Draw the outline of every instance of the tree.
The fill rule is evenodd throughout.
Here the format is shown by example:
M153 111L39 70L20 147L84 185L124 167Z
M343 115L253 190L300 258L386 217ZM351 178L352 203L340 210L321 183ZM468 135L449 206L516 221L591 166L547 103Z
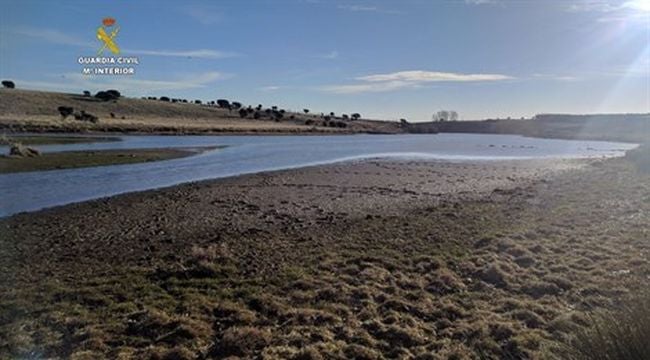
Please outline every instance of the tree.
M440 110L433 115L432 119L435 121L445 121L449 120L449 112L445 110Z
M83 96L86 97L90 97L91 95L90 91L86 90L84 91L83 92Z
M232 102L231 104L232 108L236 110L241 108L242 106L243 105L239 102Z
M353 120L357 120L362 117L361 116L359 113L353 113L352 115L351 113L351 117Z
M309 113L309 109L303 109L303 111L306 115L307 114Z
M100 91L96 93L95 97L101 100L106 101L116 100L120 98L121 97L121 93L119 91L112 89L104 91Z
M14 89L15 87L15 85L13 81L7 80L3 80L2 83L3 87L10 89Z
M197 99L193 102L196 104L200 104L198 105L202 104L202 101Z
M458 120L459 116L457 112L452 110L440 110L433 115L432 118L433 121L454 121Z
M240 110L239 108L239 114L241 118L245 118L248 114L248 112L245 108L241 108Z
M330 116L333 117L335 117L335 113L334 112L330 112Z
M229 101L224 99L220 99L218 100L217 101L217 105L222 108L226 108L230 110L231 109Z
M159 100L164 102L168 102L170 101L169 97L163 96L161 96Z

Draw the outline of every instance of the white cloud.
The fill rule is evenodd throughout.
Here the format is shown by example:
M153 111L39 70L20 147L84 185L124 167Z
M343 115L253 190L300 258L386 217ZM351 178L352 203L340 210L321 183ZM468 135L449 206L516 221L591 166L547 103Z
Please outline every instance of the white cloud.
M491 81L512 79L512 77L499 74L466 74L442 72L422 71L417 70L415 71L406 71L384 74L369 75L356 78L357 80L373 82L394 81L419 82L430 82L451 81L456 82L479 81Z
M264 91L276 91L282 88L279 86L265 86L260 88L259 89L259 90Z
M342 10L354 12L369 12L389 14L401 14L402 12L394 10L389 10L380 8L375 6L361 5L355 5L345 4L343 5L338 5L337 8Z
M211 25L216 24L222 21L223 17L222 13L216 9L211 7L191 5L183 7L183 11L188 15L200 23L204 25Z
M417 71L403 71L385 74L379 74L363 76L354 78L362 83L354 84L333 85L321 87L321 90L333 93L346 94L370 92L381 92L392 91L407 88L416 88L422 86L427 83L438 82L469 82L498 81L514 79L513 77L500 74L466 74L443 72L438 72L415 70Z
M97 49L99 43L85 40L62 32L54 29L24 27L20 27L9 31L13 34L39 39L48 43L62 45L66 45L92 49ZM233 52L228 52L209 49L177 50L158 50L136 49L122 49L122 52L129 54L168 57L184 57L208 59L219 59L231 57L240 56L240 54Z
M499 2L496 0L467 0L463 1L467 4L474 5L483 5L492 4L496 4Z
M571 12L604 12L604 13L616 11L622 9L622 3L614 4L610 1L602 0L583 0L568 5L567 10Z
M336 59L339 57L339 52L337 51L331 51L331 52L324 54L316 55L315 57L323 59L327 59L331 60Z
M564 81L569 82L581 80L578 77L565 75L549 74L548 74L537 73L532 75L534 79L547 80Z
M79 73L69 73L61 75L61 78L56 81L45 81L15 80L16 84L20 87L29 89L63 91L81 92L83 90L95 91L113 88L131 96L140 96L154 93L158 91L179 90L184 90L207 87L205 86L216 81L225 79L230 76L219 72L205 72L207 73L192 74L179 77L175 80L166 80L140 79L136 77L118 76L86 76Z
M165 56L163 57L185 57L192 58L213 59L217 59L240 56L239 54L232 52L226 52L208 49L188 50L153 50L131 49L123 49L123 53L130 53L136 55Z
M40 39L53 44L65 45L83 47L93 47L95 43L64 33L55 29L46 29L26 27L20 27L10 30L10 32L17 35Z

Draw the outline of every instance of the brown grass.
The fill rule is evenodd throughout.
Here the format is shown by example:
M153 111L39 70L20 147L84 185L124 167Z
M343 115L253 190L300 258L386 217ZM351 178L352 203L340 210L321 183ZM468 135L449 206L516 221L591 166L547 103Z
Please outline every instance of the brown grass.
M0 128L15 132L117 132L193 134L231 132L254 133L355 133L359 132L388 133L402 132L398 124L394 122L364 120L349 122L345 129L323 126L323 122L318 116L293 113L294 119L289 119L291 113L287 113L282 121L241 119L237 112L204 105L185 103L175 103L129 98L121 98L116 101L101 101L92 97L85 97L81 95L16 89L0 89ZM97 124L66 119L62 119L56 108L60 106L69 106L78 111L83 110L99 117ZM309 120L315 124L305 124ZM112 118L111 113L117 115Z
M588 326L579 330L574 338L569 341L566 346L560 348L567 359L580 360L641 360L650 358L650 295L643 293L629 299L613 309L594 312L588 317Z
M195 184L164 193L151 193L149 197L183 196L182 209L116 198L115 208L95 203L66 208L65 214L42 212L39 217L17 217L0 223L5 239L1 239L0 357L192 358L238 356L246 358L295 359L344 358L407 358L436 359L501 358L510 359L551 357L566 344L606 354L608 341L628 341L632 349L647 335L647 312L616 313L616 321L595 322L592 313L615 308L634 289L649 285L650 264L645 255L650 249L647 239L650 221L650 181L628 159L594 163L583 171L574 171L509 191L498 191L473 200L439 202L436 206L418 207L396 215L340 216L332 223L296 219L303 213L290 212L297 198L289 198L286 206L263 207L263 201L241 205L244 183L219 183L220 188L235 187L234 196L199 193ZM181 216L190 202L230 202L241 206L200 208L200 216ZM321 188L302 192L291 187L308 204L326 194ZM294 172L285 178L263 175L259 187L282 179L284 187L297 180ZM75 226L59 228L61 219L72 221ZM117 233L101 228L108 225L125 229ZM88 224L90 214L106 220ZM249 216L262 219L261 223L244 222ZM637 335L621 337L623 329ZM280 191L274 186L267 196ZM265 226L269 218L280 219Z

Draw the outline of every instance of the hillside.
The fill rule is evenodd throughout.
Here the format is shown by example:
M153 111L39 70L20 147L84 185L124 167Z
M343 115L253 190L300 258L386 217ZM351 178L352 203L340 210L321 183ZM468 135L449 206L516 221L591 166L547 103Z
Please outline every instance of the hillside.
M522 120L494 120L438 122L415 123L410 126L412 132L436 132L469 133L514 134L535 137L575 139L606 140L636 142L650 142L650 114L625 114L591 115L538 114L534 119Z
M384 121L362 120L351 121L338 118L327 119L320 116L286 112L281 120L277 121L262 111L260 119L254 119L252 114L243 120L236 110L229 111L215 106L186 103L177 103L122 97L115 101L103 101L94 97L72 94L14 89L0 89L0 129L17 132L107 132L162 133L175 133L192 134L229 132L242 133L397 133L402 131L397 123ZM99 121L94 123L75 120L73 115L64 120L56 109L60 106L72 107L75 112L85 111L98 117Z

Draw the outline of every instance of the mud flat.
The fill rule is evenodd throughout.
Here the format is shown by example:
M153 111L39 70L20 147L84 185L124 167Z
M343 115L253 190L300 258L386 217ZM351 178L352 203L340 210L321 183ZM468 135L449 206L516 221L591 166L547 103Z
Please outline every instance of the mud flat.
M199 147L195 148L175 148L141 149L108 150L90 151L73 151L49 153L42 154L34 157L0 156L0 174L8 173L64 169L137 163L166 160L185 157L197 154L206 151L217 149L219 147Z
M605 308L649 285L650 177L627 158L604 160L554 160L465 163L382 160L346 163L243 176L124 195L12 216L0 221L0 357L145 358L221 358L226 356L309 359L332 358L472 357L525 358L548 355L580 329L588 326L590 310Z

